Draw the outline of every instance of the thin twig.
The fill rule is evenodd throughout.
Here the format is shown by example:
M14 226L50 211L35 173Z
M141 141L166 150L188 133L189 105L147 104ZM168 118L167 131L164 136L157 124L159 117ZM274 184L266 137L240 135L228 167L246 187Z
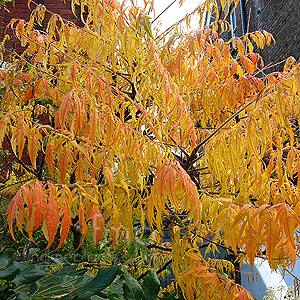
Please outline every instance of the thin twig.
M0 174L2 174L2 173L15 159L15 157L10 161L3 167L2 168L0 171Z
M169 6L163 10L151 23L153 23L164 13L178 0L174 0L171 4L167 5Z
M249 31L250 22L251 12L251 6L250 8L248 18L247 30L247 34Z
M172 263L172 259L171 259L167 261L160 269L156 271L156 274L158 274L162 272ZM138 281L144 278L150 271L151 270L147 270L147 271L141 274L137 279Z

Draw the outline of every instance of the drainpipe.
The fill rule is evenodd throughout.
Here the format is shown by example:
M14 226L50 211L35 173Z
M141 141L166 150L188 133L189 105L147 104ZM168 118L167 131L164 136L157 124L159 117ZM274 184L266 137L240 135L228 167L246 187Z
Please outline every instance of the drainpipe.
M37 29L41 31L43 30L43 26L42 26L38 24ZM44 0L38 0L38 4L43 4L44 6Z
M247 28L245 14L245 9L244 0L240 0L241 11L242 27L243 34L244 36L247 32Z

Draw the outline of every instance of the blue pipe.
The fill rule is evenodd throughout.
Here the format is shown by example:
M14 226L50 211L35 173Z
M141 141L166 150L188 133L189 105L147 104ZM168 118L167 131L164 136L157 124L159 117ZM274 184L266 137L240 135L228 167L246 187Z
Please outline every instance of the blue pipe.
M246 24L245 11L244 0L240 0L241 11L242 27L243 34L244 36L247 32Z

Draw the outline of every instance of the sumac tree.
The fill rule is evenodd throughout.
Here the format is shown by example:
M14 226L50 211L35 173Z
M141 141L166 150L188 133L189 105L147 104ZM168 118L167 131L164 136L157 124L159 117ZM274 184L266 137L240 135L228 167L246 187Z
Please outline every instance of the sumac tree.
M43 20L46 9L44 5L36 5L28 22L14 19L9 23L24 48L24 54L10 53L13 58L5 70L1 70L0 142L6 142L13 156L14 169L20 169L19 176L12 176L8 181L13 198L6 213L12 236L15 227L27 233L34 241L34 232L41 227L49 246L59 234L58 249L68 236L73 220L77 221L83 241L88 232L88 221L92 224L95 244L100 240L107 227L113 244L117 245L120 228L126 228L129 241L134 237L134 225L148 226L157 232L169 230L172 242L165 255L169 258L177 282L187 299L198 299L200 295L208 299L253 299L249 293L225 275L224 268L230 273L235 268L231 263L205 258L199 249L209 245L212 250L218 246L236 254L240 262L247 261L252 267L256 257L264 257L273 269L295 266L298 253L300 201L299 187L300 153L299 149L300 67L293 59L287 60L284 72L262 76L263 60L254 50L272 43L272 36L264 31L255 32L225 43L217 34L229 26L221 21L190 33L184 32L178 24L160 35L151 25L147 12L153 9L151 1L144 0L145 8L139 8L132 3L128 6L115 1L73 1L73 5L80 5L85 26L81 29L53 12L44 32L35 29L35 25ZM145 265L137 264L133 272L137 279L145 270ZM209 1L205 1L196 12L211 8ZM153 254L164 249L156 244L149 247ZM232 41L236 49L234 58L231 54ZM223 0L222 5L230 4L229 0Z

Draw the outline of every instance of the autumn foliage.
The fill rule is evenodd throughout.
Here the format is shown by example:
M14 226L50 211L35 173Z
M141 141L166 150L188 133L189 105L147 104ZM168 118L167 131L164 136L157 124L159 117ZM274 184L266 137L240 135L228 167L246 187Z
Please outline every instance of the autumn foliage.
M145 1L145 7L127 6L116 1L73 1L73 5L81 5L84 27L80 28L53 13L45 31L36 30L35 24L42 22L46 8L42 5L29 4L34 8L29 22L13 19L10 24L25 50L21 57L8 48L4 52L14 57L1 73L0 142L7 141L14 156L13 167L22 170L22 178L10 177L7 182L17 188L10 188L13 198L7 210L8 223L12 236L16 228L27 233L34 241L34 232L41 227L50 248L56 236L60 236L59 248L68 236L73 219L77 216L83 240L88 233L88 221L92 224L95 244L100 240L104 231L109 229L112 242L117 244L120 228L126 228L130 240L134 235L134 223L138 222L142 227L148 224L156 232L169 230L172 240L172 250L169 254L176 281L188 299L198 299L200 294L209 299L252 299L250 294L221 271L225 263L206 259L200 252L201 245L208 244L213 250L218 246L235 253L240 262L248 262L252 267L257 256L267 260L273 269L295 266L299 252L298 235L300 208L300 176L299 120L300 112L300 66L290 57L283 72L264 75L262 58L253 51L272 43L272 36L263 30L226 42L218 37L219 33L228 29L228 23L219 21L210 26L186 34L178 25L159 35L146 13L153 9L151 1ZM195 13L212 8L207 0ZM227 274L234 266L227 261ZM30 164L24 162L24 156L29 156ZM232 41L236 50L232 57ZM223 0L223 9L229 0Z

